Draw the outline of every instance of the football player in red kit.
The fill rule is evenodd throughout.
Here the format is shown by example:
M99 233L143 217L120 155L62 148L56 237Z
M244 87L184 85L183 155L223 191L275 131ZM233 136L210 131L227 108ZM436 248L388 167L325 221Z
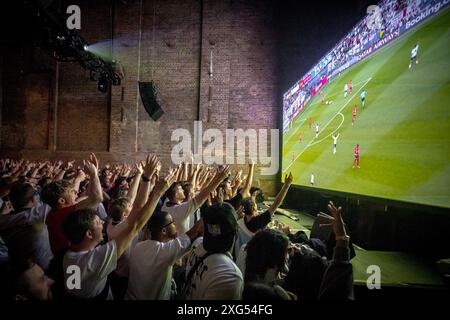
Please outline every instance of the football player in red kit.
M356 164L357 168L360 168L359 148L359 144L358 143L354 149L354 158L353 167L354 169Z
M352 113L352 126L353 126L356 119L357 114L359 110L358 109L356 105L355 106Z

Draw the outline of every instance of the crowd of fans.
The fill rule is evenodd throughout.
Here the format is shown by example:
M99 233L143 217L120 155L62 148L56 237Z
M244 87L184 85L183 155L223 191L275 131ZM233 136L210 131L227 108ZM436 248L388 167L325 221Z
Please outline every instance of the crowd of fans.
M329 79L341 71L343 67L347 68L358 61L356 58L360 53L374 45L383 39L399 31L407 22L411 21L417 17L423 12L436 5L437 0L382 0L378 5L378 9L365 17L330 51L309 71L311 80L300 89L293 94L286 95L283 103L284 111L284 131L288 130L289 124L298 113L298 109L303 107L310 99L313 91L325 76Z
M211 166L189 163L183 163L163 174L160 161L154 155L132 166L126 164L104 165L102 169L95 155L91 156L78 166L74 161L32 161L8 159L0 159L0 264L1 298L6 299L104 300L235 299L294 299L305 300L328 299L353 299L353 275L349 257L349 240L341 216L341 209L329 204L329 215L321 214L329 223L325 227L333 228L334 236L331 251L334 255L327 254L327 243L316 239L310 239L298 233L292 234L288 227L276 222L274 215L287 193L292 182L292 175L285 176L285 183L269 207L265 205L263 191L253 186L254 164L248 164L248 172L234 171L228 166Z

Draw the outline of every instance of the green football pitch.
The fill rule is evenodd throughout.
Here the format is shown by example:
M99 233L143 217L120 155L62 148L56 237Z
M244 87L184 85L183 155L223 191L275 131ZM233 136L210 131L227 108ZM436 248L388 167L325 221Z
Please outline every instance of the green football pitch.
M294 121L289 131L283 134L282 180L287 172L293 172L294 184L310 186L310 174L314 174L314 187L450 208L450 155L449 151L450 115L450 8L439 14L406 33L368 58L353 66L334 78L322 88L322 93L312 98ZM420 47L417 55L419 62L409 69L409 60L412 48L418 42ZM360 147L360 168L353 168L354 149L357 143ZM351 80L353 84L353 94L344 98L344 84ZM337 152L333 155L333 140L331 136L339 133ZM366 103L362 109L360 94L364 87L366 91ZM352 127L352 111L356 104L359 111ZM315 123L319 124L319 133L316 138ZM332 104L321 103L322 98ZM312 119L311 129L308 120ZM303 138L299 142L300 132Z

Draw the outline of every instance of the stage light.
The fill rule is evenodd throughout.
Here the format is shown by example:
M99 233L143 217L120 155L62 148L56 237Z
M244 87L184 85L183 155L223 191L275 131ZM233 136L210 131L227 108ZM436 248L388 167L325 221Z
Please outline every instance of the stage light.
M88 45L84 45L83 48L86 52L87 51L89 50L89 46Z

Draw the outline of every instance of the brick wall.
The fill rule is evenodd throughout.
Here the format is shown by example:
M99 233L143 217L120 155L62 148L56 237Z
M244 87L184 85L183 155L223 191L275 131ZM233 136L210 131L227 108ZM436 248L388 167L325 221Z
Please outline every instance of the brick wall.
M114 7L107 1L75 1L81 8L82 36L97 50L107 56L112 56L124 66L125 76L121 86L114 86L109 95L98 92L96 82L89 81L89 73L75 63L57 63L51 59L39 61L46 71L39 76L33 75L26 80L15 77L20 89L7 88L9 99L5 99L5 80L13 77L18 67L27 58L11 55L3 55L3 65L13 62L10 73L3 72L3 93L1 142L2 154L26 156L32 158L44 157L70 159L81 159L90 151L98 152L101 161L134 161L149 152L157 153L166 165L171 163L170 154L172 146L170 139L173 129L184 128L192 132L198 113L204 128L233 129L276 129L278 108L276 43L273 1L185 0L131 0L126 2L114 1ZM144 110L138 91L138 81L155 81L165 114L155 123ZM274 177L260 177L257 173L256 182L270 192L275 189ZM213 76L209 77L211 51L213 60ZM27 99L21 98L17 91L26 93ZM36 48L28 54L36 58Z

